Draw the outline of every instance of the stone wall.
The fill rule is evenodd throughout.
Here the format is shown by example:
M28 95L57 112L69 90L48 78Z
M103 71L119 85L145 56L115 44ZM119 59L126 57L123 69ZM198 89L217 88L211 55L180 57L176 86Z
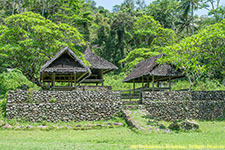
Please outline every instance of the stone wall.
M71 91L35 91L31 92L27 91L18 90L16 91L10 91L8 94L8 100L7 104L6 113L8 119L19 118L34 122L41 121L52 121L52 122L61 120L62 121L85 121L106 120L110 119L121 110L122 104L120 98L120 94L115 92L109 91L85 91L81 90Z
M211 120L217 119L220 118L225 118L225 91L197 91L187 94L186 91L174 91L170 92L143 92L143 99L142 101L145 106L151 117L167 121L171 121L179 119L183 119L187 118L188 119Z

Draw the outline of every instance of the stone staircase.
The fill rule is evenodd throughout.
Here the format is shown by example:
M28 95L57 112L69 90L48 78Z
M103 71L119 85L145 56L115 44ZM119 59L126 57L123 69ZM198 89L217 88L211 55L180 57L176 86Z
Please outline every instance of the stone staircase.
M145 110L145 105L140 104L138 105L123 105L123 110L136 109Z
M145 127L147 126L144 126L137 120L133 117L132 118L132 114L133 112L127 109L123 109L123 114L126 121L128 125L132 126L133 127L134 127L139 130L144 131L149 130ZM144 111L146 110L139 110L143 115L147 115L148 114Z
M140 100L136 101L122 101L123 105L123 109L125 110L130 109L145 109L145 105L142 104Z
M170 133L170 130L166 128L162 129L160 127L161 125L157 123L158 124L150 123L149 121L148 114L149 114L145 108L145 105L141 104L134 105L134 104L132 105L123 105L123 109L122 110L123 116L129 126L131 126L143 132L148 133L157 132Z

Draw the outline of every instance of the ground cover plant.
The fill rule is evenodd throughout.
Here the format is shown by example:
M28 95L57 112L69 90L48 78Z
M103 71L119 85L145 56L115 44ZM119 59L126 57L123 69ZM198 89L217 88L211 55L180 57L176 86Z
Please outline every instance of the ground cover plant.
M105 120L95 121L89 121L73 122L75 121L65 122L60 121L54 122L49 122L45 121L35 122L31 122L20 119L15 119L9 120L3 117L1 117L0 120L0 129L19 130L34 130L38 129L47 131L52 130L70 129L77 130L87 130L96 129L109 128L113 128L117 127L126 126L126 124L124 120L120 117L115 117L110 120L104 121Z
M126 75L127 74L120 73L122 74L114 75L106 75L105 78L105 85L110 86L112 86L112 89L117 91L122 90L126 90L134 88L132 83L122 83L123 79L125 79ZM224 85L216 79L212 80L211 80L207 78L199 80L198 80L196 84L192 87L192 90L197 91L210 91L225 90L225 85ZM187 89L190 87L190 83L185 78L181 80L173 80L172 83L172 90L176 90ZM142 86L140 83L136 83L136 88L138 88ZM169 86L167 82L164 82L165 86ZM150 83L150 87L152 86Z
M5 130L0 130L0 145L1 145L0 149L5 149L9 150L22 149L26 150L37 149L41 149L45 150L50 149L68 149L89 150L87 149L96 150L100 150L111 149L115 150L122 149L130 149L131 145L156 145L160 146L165 145L181 145L185 146L192 145L210 145L219 146L224 145L225 137L224 126L225 128L225 123L220 121L206 122L208 121L197 121L200 125L200 131L191 132L174 132L169 134L165 133L155 133L147 134L139 132L140 131L135 132L126 127L114 128L110 128L98 130L52 130L48 131L36 130L25 131Z
M225 124L224 120L210 121L197 121L200 127L200 129L194 131L176 130L170 130L170 132L164 132L161 128L162 124L167 129L172 122L158 121L143 115L136 109L131 109L133 118L142 126L146 128L150 126L156 128L163 131L157 131L147 132L138 130L135 128L127 125L124 119L120 117L116 117L111 120L106 121L80 122L57 122L53 123L44 121L42 122L33 123L21 120L8 120L1 117L0 122L0 149L30 149L76 149L85 150L92 149L90 150L121 149L134 149L134 147L138 145L159 146L182 146L186 147L191 146L206 146L208 145L218 147L224 147L225 133ZM5 124L12 125L12 128L3 128Z

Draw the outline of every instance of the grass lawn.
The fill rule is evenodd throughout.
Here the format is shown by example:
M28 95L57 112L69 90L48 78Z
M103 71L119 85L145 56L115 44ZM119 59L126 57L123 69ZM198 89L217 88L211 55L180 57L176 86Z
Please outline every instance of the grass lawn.
M57 130L43 131L38 129L27 131L4 130L0 130L0 150L16 150L14 149L23 150L39 149L44 150L50 149L59 150L67 149L86 150L90 149L93 150L105 150L116 149L114 150L130 149L131 145L171 145L185 145L183 146L192 145L212 145L216 146L220 145L225 145L225 121L216 121L214 122L199 122L201 131L184 132L160 133L154 133L146 134L136 130L132 130L126 127L114 128L110 128L95 130Z

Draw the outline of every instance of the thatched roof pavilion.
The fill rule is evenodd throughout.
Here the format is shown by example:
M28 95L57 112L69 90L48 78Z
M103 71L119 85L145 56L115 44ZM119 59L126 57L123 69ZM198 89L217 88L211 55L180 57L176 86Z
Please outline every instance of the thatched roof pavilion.
M91 71L90 70L74 53L70 48L66 47L65 47L57 53L54 57L41 67L40 72L40 77L42 82L48 82L50 88L50 83L52 83L51 87L54 88L55 88L55 82L68 82L71 87L72 87L72 85L76 86L76 83L80 83L81 82L86 78L91 75Z
M162 57L167 55L163 54L161 54L154 57L144 60L136 65L133 70L123 81L123 82L130 83L134 83L132 84L139 83L147 83L152 82L153 84L153 89L154 87L154 82L169 81L170 83L170 80L184 77L181 70L177 70L176 67L167 63L163 64L158 64L156 61Z
M84 56L87 61L91 64L90 68L92 73L91 76L84 80L82 83L94 83L99 84L97 83L102 83L102 87L103 86L104 80L103 75L113 70L119 69L116 66L103 58L95 54L90 50L89 46L87 46L86 50L84 52Z

